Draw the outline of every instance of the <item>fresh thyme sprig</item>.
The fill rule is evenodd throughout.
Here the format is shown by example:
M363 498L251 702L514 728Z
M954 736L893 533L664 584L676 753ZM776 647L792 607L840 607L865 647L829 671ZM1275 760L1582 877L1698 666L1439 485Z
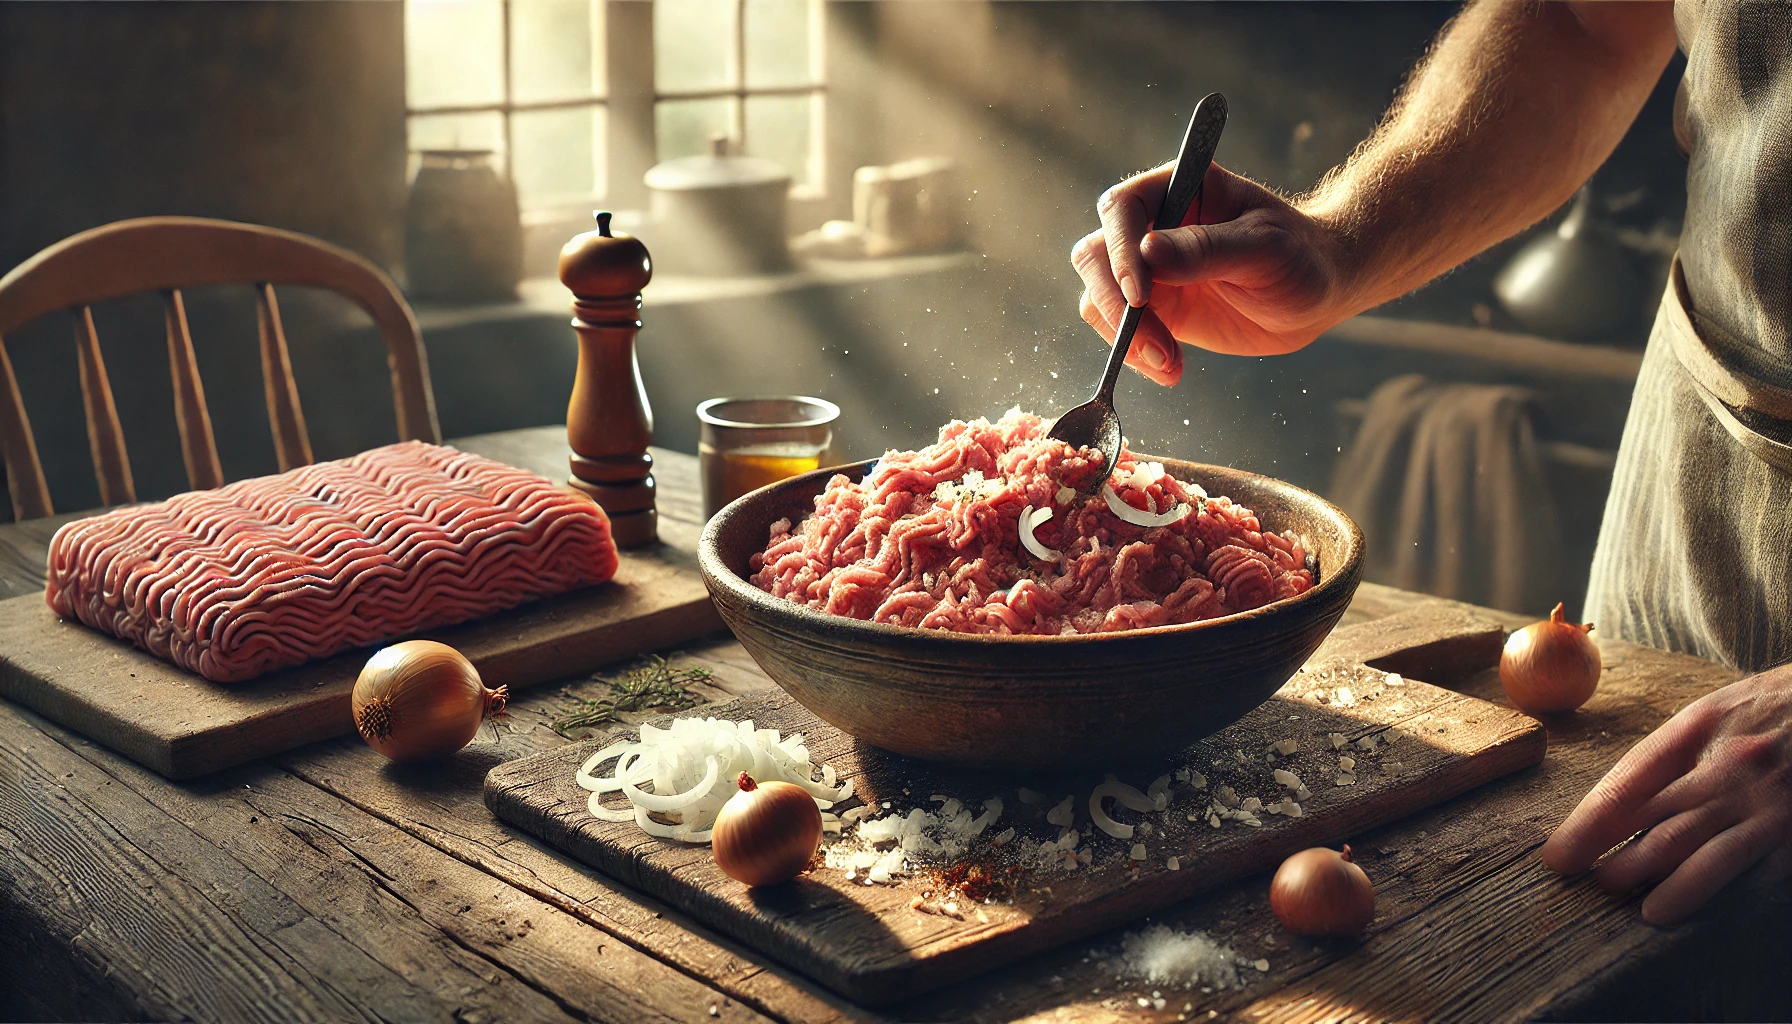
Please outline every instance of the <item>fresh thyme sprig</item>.
M710 669L695 667L673 670L664 657L649 654L617 678L604 680L612 690L611 695L594 699L577 698L567 713L552 723L552 729L564 735L568 730L597 727L616 721L619 713L657 708L678 709L691 707L699 702L699 697L685 689L691 684L708 682L712 675Z

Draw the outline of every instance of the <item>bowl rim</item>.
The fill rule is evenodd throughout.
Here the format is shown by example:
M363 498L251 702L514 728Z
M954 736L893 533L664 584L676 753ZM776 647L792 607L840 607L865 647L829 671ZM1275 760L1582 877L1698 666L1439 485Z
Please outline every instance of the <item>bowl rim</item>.
M880 459L869 459L815 470L761 487L730 502L705 524L698 542L699 569L712 590L719 586L738 600L773 614L827 630L863 631L873 636L935 646L1054 645L1185 637L1299 613L1308 606L1329 600L1336 589L1359 582L1365 549L1362 530L1348 514L1324 497L1281 479L1240 469L1140 453L1136 458L1181 464L1197 471L1212 470L1304 496L1343 525L1347 550L1343 560L1304 593L1240 612L1200 621L1095 633L1049 634L980 634L897 625L832 614L773 595L753 585L725 563L718 546L723 522L777 491L799 490L817 483L816 494L836 473L859 477Z

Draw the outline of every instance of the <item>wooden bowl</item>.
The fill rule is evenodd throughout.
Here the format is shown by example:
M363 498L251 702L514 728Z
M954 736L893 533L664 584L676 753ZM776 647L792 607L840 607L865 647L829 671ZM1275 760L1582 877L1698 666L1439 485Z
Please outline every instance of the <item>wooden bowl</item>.
M989 636L880 624L823 613L771 595L748 583L750 557L767 546L770 524L785 516L796 522L813 511L813 499L837 471L859 479L871 463L815 471L759 489L731 503L710 520L700 540L699 559L702 576L726 624L769 676L817 716L873 746L928 760L998 770L1061 770L1134 764L1168 755L1235 721L1270 697L1316 650L1344 613L1360 581L1364 543L1359 528L1334 504L1288 483L1234 469L1163 459L1170 474L1253 508L1268 528L1303 534L1317 559L1319 583L1302 595L1231 616L1188 624L1073 636Z

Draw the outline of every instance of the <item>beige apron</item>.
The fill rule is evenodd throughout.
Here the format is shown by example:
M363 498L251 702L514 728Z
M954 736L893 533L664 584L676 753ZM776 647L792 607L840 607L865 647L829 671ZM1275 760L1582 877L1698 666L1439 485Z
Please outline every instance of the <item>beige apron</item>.
M1685 218L1680 249L1637 383L1604 516L1585 609L1601 632L1754 670L1792 660L1792 4L1731 0L1676 0L1675 21L1687 63L1676 108L1675 134L1688 158Z
M1792 659L1792 421L1792 392L1737 370L1732 346L1711 325L1696 326L1677 258L1637 382L1595 556L1584 616L1605 634L1695 654L1749 671Z

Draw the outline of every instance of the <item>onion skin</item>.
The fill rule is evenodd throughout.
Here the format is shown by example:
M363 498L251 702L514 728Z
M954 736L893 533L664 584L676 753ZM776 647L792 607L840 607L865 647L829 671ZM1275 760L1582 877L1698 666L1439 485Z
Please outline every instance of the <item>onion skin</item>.
M738 777L739 790L723 805L714 824L711 843L714 860L725 874L752 887L771 885L793 878L807 867L818 850L822 835L822 823L815 799L800 787L780 780L758 784L744 771Z
M1588 634L1594 626L1564 622L1564 606L1558 602L1549 619L1513 632L1505 644L1500 661L1500 680L1511 704L1530 715L1561 713L1576 710L1594 695L1602 666L1599 650Z
M370 746L394 762L413 762L443 757L462 749L471 741L488 715L502 714L507 698L507 688L487 689L473 665L454 648L432 641L412 640L382 648L369 659L356 681L352 697L353 718L358 731Z
M1352 861L1350 847L1346 844L1341 853L1327 848L1311 848L1292 855L1278 869L1270 887L1270 903L1275 915L1288 930L1300 935L1318 937L1344 937L1360 934L1375 917L1375 889L1364 871Z

